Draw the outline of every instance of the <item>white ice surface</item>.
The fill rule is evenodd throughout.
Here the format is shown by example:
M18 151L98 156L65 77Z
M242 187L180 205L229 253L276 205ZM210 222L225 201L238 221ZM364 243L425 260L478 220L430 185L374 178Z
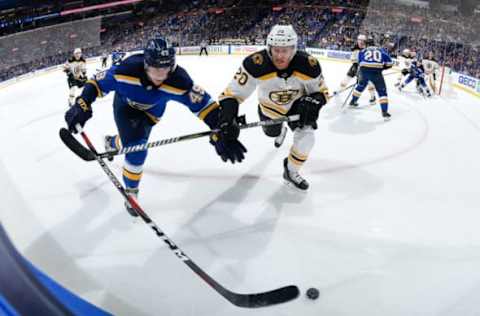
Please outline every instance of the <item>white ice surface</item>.
M393 76L388 77L392 121L383 123L378 105L339 113L338 107L342 100L333 100L321 112L316 144L302 172L312 185L308 193L300 193L284 185L282 178L282 160L287 154L292 139L290 131L283 147L275 149L272 141L258 128L242 132L241 139L249 150L244 164L223 164L205 138L150 150L141 187L140 203L165 232L201 267L225 287L238 292L258 292L296 283L302 290L302 297L290 303L256 310L239 309L222 298L177 259L143 222L132 220L124 210L122 198L96 163L80 161L60 141L58 135L67 105L67 86L64 73L60 71L24 81L0 90L0 178L1 190L0 219L21 252L41 269L78 294L117 315L329 315L390 315L480 315L480 100L459 91L454 99L424 98L415 94L413 85L401 94L393 88ZM215 97L221 92L240 64L241 57L194 57L177 58L194 79ZM204 130L205 126L182 105L172 102L151 136L152 140ZM112 94L94 103L94 118L87 123L86 131L100 148L103 135L115 132L111 105ZM335 90L346 71L348 64L321 61L328 85ZM257 120L255 96L240 107L249 122ZM311 285L320 288L320 299L308 301L303 294ZM120 176L121 158L110 165ZM360 103L364 105L368 97L366 92ZM98 65L89 65L90 74Z

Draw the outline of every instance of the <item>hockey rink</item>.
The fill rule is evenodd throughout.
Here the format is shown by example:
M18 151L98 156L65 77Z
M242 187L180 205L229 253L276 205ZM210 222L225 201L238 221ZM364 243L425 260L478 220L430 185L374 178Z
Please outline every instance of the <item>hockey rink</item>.
M63 117L67 107L66 75L61 70L22 81L0 90L0 180L3 202L0 206L0 219L19 250L39 268L82 297L116 315L234 316L341 315L397 316L410 315L478 315L480 311L480 146L480 100L459 90L447 98L437 96L427 99L417 94L413 82L400 94L393 86L396 75L387 77L392 120L384 123L378 106L368 106L368 92L361 97L359 109L339 110L346 93L333 100L321 110L315 146L302 172L311 185L307 194L286 186L282 178L283 158L287 156L292 139L290 130L283 146L277 150L259 128L241 131L240 139L248 149L245 162L235 165L223 163L206 138L150 149L140 190L139 202L145 210L194 262L229 290L242 293L260 292L291 284L298 285L303 295L289 303L253 310L235 307L214 291L175 256L142 220L130 217L124 209L123 200L96 162L84 162L67 149L58 137L58 130L65 125ZM180 57L177 62L188 71L195 81L216 98L233 76L242 60L241 56ZM152 131L151 141L205 130L206 126L180 104L171 101L162 120ZM84 129L100 150L103 144L103 135L115 133L110 94L93 104L93 116ZM330 90L337 89L349 66L345 63L320 61ZM255 94L239 107L249 122L258 120ZM309 286L320 289L320 297L315 301L307 299L304 293ZM122 158L109 164L117 175L121 176ZM89 76L99 65L89 63Z

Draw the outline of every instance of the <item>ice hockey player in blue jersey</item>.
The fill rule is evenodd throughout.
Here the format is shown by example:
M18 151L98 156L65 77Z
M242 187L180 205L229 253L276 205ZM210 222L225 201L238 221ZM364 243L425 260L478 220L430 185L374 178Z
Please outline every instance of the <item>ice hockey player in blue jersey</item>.
M187 72L181 67L176 65L175 50L164 38L155 38L148 41L143 53L133 55L123 60L121 64L99 73L92 79L87 81L81 96L77 98L74 105L66 112L65 117L69 130L75 134L77 124L83 127L87 120L92 117L92 104L97 98L103 96L111 91L115 91L113 106L114 117L118 132L118 136L105 136L105 146L107 151L119 149L123 146L131 146L147 143L152 128L160 119L164 113L168 101L174 100L186 106L212 129L217 128L218 122L219 105L200 87L194 84ZM123 169L123 178L127 193L137 198L139 185L142 175L143 166L147 156L147 151L126 154ZM243 160L246 150L238 140L232 141L227 139L220 133L213 136L210 142L224 161L239 162ZM135 212L127 202L126 208L132 216L136 216Z
M385 120L389 120L391 116L388 112L388 96L385 81L382 72L384 69L388 69L393 66L393 62L387 51L383 48L375 47L374 42L372 38L367 38L367 47L359 52L358 57L359 69L358 82L353 92L353 96L350 103L350 106L358 106L357 101L369 82L372 82L376 90L379 97L379 101L382 111L382 115Z
M430 90L426 83L425 78L425 73L423 67L423 65L415 59L414 59L411 64L409 74L405 81L397 88L401 91L407 85L414 80L416 81L418 90L420 94L425 94L429 97L433 96L432 95Z

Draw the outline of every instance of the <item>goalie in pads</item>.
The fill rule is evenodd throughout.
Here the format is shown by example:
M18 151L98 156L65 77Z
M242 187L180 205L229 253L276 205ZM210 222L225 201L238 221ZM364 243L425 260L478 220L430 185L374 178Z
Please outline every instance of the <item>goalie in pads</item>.
M421 62L424 70L425 76L425 80L427 84L434 93L439 93L439 91L437 91L437 81L439 78L439 72L440 68L438 63L434 57L434 55L432 51L431 51L427 53L426 57L423 58Z
M287 123L294 134L294 139L288 157L284 159L284 179L289 183L302 190L307 190L309 186L308 182L298 173L305 162L315 142L315 135L314 131L317 127L317 121L321 107L326 104L328 96L328 90L325 85L320 64L316 58L303 51L297 51L297 35L291 25L275 25L267 37L267 48L252 54L244 59L242 64L233 79L219 97L220 108L219 125L222 130L221 134L227 139L236 140L239 136L239 129L237 120L239 104L245 100L258 88L258 113L261 120L273 119L294 114L300 114L300 121ZM263 127L263 131L267 136L275 138L275 146L279 147L282 143L288 129L281 124Z

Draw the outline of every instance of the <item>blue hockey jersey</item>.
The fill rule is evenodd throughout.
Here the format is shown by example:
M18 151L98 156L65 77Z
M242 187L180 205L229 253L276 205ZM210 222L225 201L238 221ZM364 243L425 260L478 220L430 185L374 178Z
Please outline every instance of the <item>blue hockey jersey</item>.
M218 103L213 100L210 95L197 85L195 85L189 75L182 67L178 66L160 86L155 86L149 79L144 70L144 58L142 53L130 56L117 66L113 66L109 69L96 74L93 79L88 80L85 88L82 94L83 99L90 105L98 96L101 97L114 90L120 100L120 106L128 106L144 112L151 120L153 123L157 123L164 113L168 101L177 101L186 106L196 115L203 120L208 114L219 106ZM211 125L209 121L205 123Z
M372 46L361 50L358 54L357 61L360 67L371 69L382 69L389 68L393 66L393 62L390 56L387 51L383 48L375 47Z
M419 62L417 60L413 60L410 67L410 71L411 75L415 78L419 78L424 76L424 72L423 65Z

